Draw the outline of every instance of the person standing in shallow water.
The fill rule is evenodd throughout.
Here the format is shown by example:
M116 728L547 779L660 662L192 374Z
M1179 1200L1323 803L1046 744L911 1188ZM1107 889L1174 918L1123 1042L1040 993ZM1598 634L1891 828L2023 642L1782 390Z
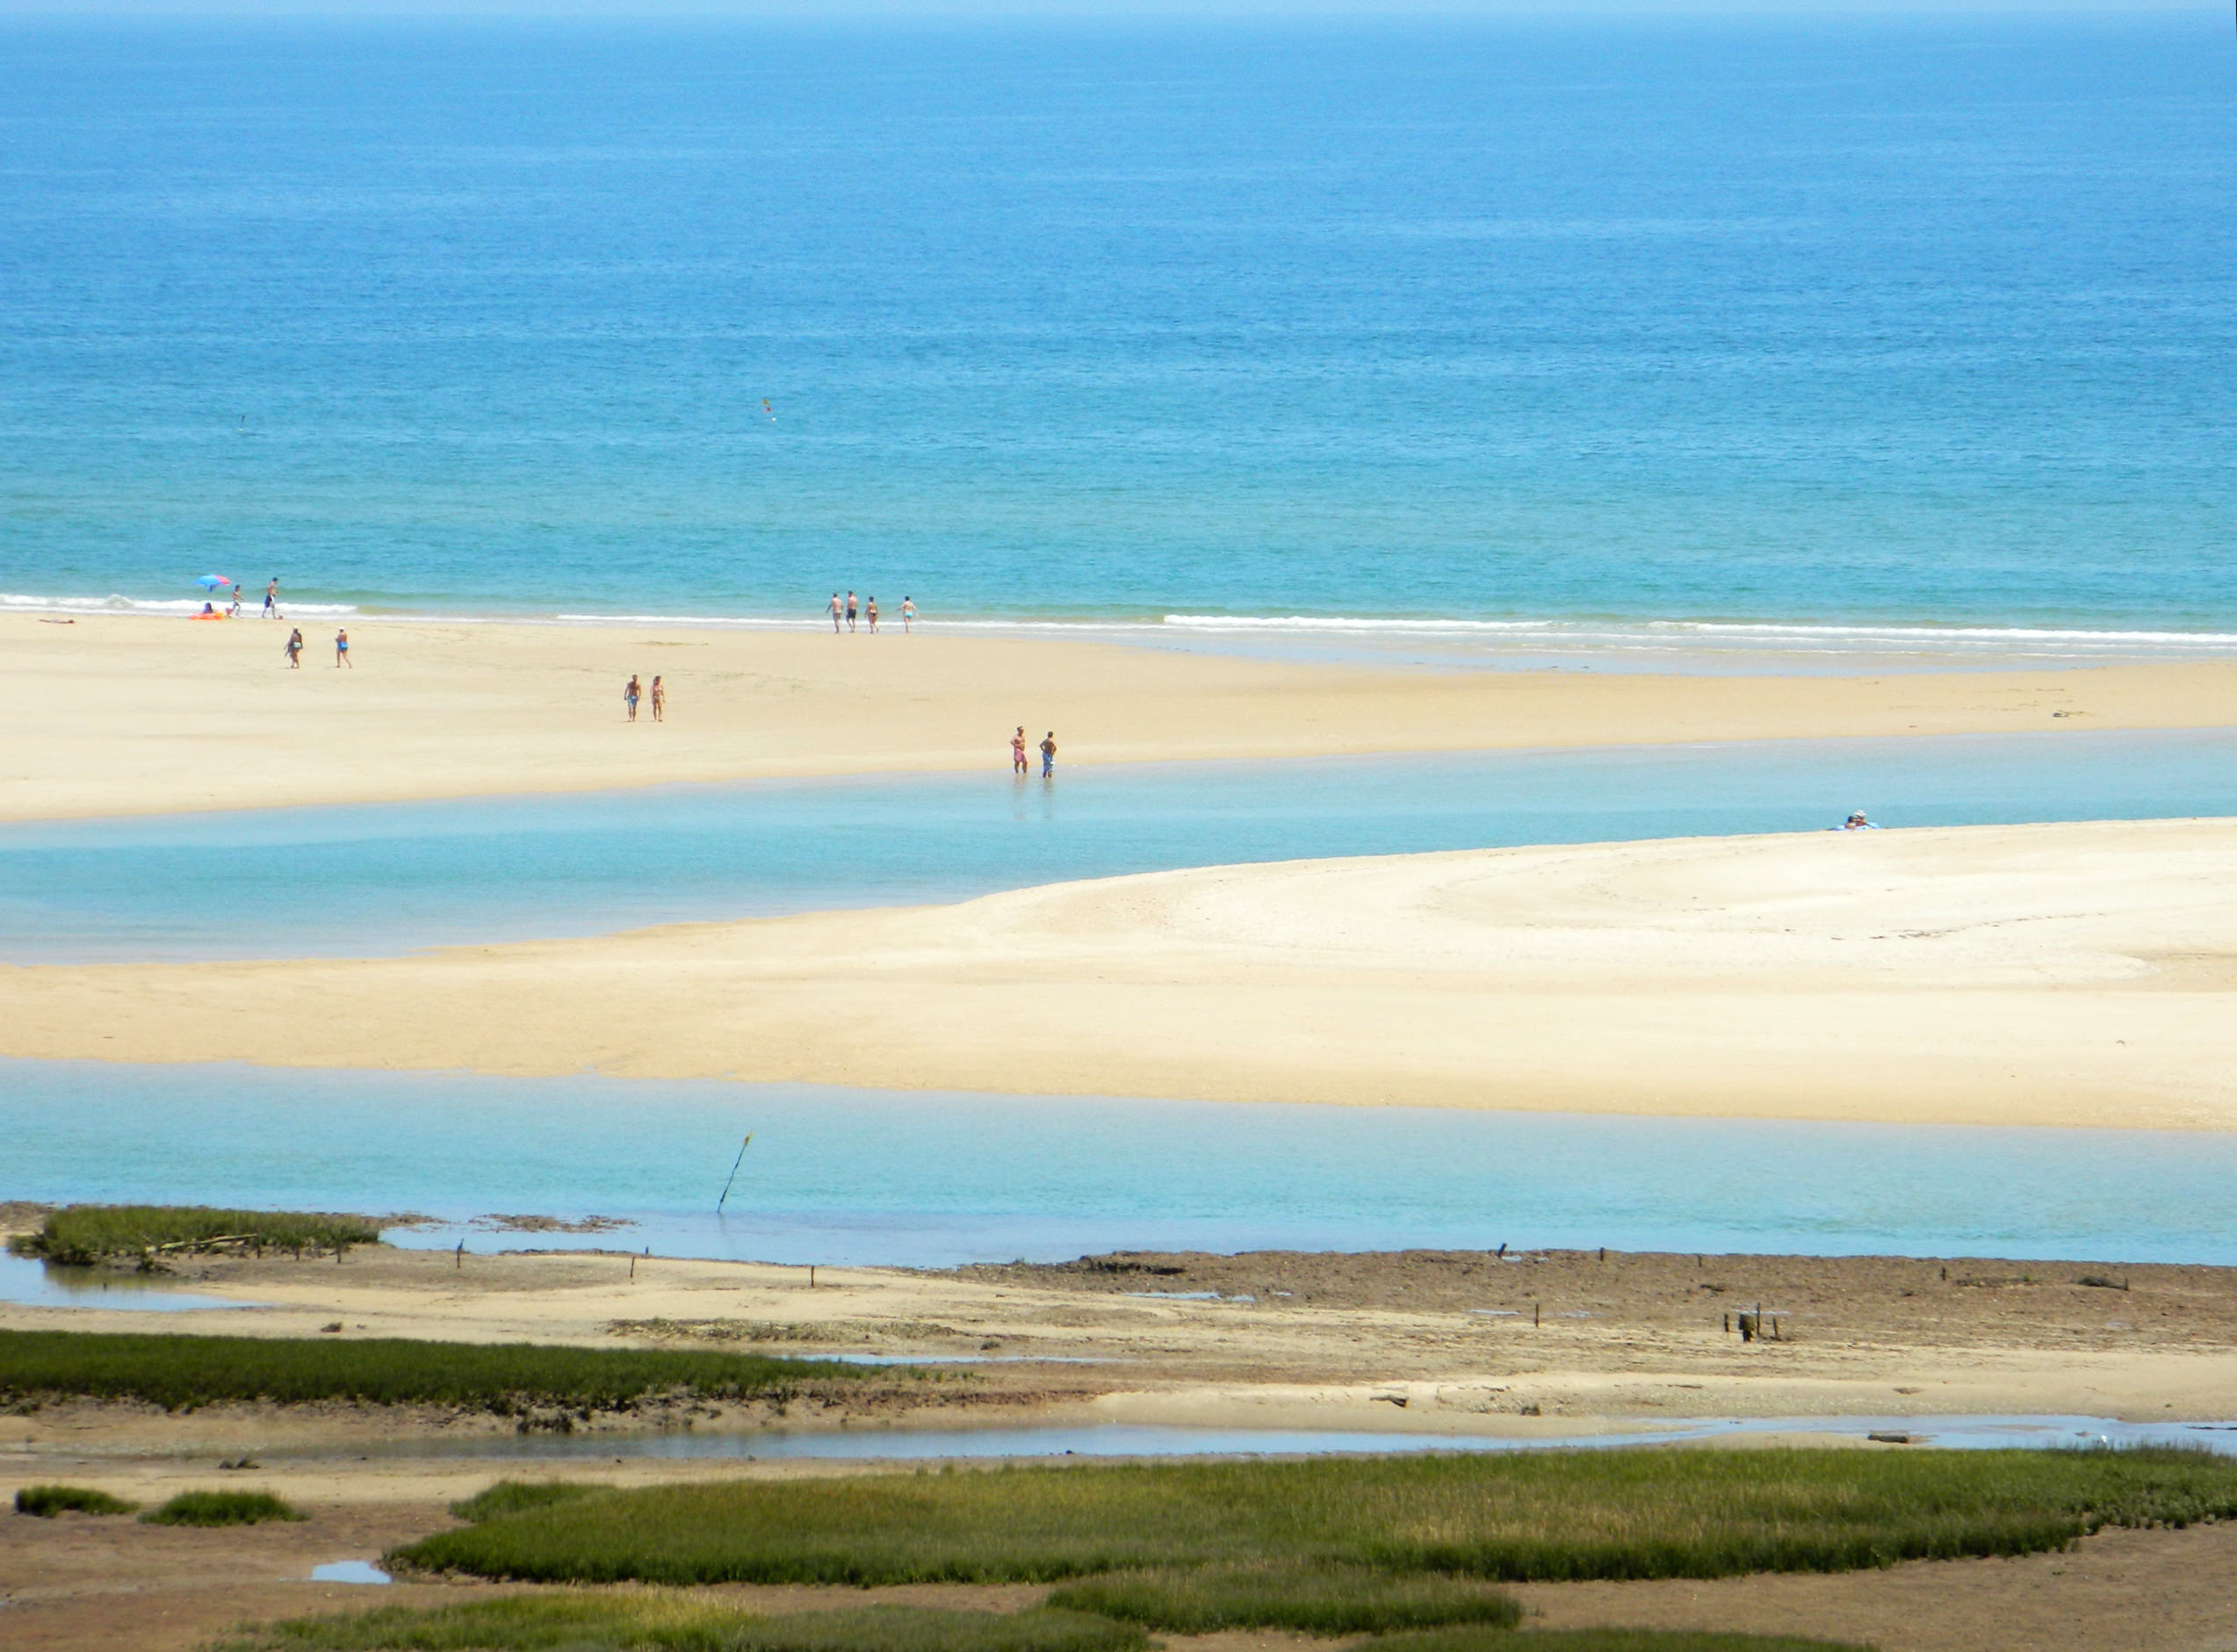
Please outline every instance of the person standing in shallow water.
M653 718L656 723L664 721L666 695L661 676L656 675L649 687L650 707Z
M911 631L915 616L915 609L912 599L906 595L900 610L904 624L906 635Z
M846 593L845 614L848 632L855 632L858 610L857 600L854 592L850 590Z
M1042 761L1041 775L1044 779L1052 777L1054 763L1057 749L1053 735L1053 731L1049 731L1039 747Z
M1028 764L1025 731L1023 725L1019 725L1014 732L1011 745L1013 756L1014 774L1023 776L1028 773Z
M840 631L842 614L842 602L839 593L834 592L830 600L828 610L835 635Z
M873 635L877 632L878 610L874 595L870 595L866 598L864 610L869 631Z
M623 696L626 710L626 720L633 724L637 719L641 691L639 678L633 673L624 688Z

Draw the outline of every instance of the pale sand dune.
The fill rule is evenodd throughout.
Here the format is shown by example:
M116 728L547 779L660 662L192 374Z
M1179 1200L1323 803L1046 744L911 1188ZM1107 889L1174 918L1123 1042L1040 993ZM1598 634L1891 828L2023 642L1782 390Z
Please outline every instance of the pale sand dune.
M940 634L852 636L664 628L352 622L352 670L333 668L330 624L307 624L305 668L284 668L285 624L93 616L66 625L0 615L0 692L11 714L0 759L0 819L270 806L879 770L1007 768L1008 732L1022 721L1034 741L1053 726L1066 763L1691 740L2093 728L2193 727L2237 725L2237 662L1838 679L1604 676L1578 672L1428 672L1284 665L1095 644ZM619 690L630 673L669 678L675 711L665 726L624 724Z
M0 1054L150 1061L238 1058L268 1064L713 1077L1004 1092L2015 1124L2237 1129L2237 820L2062 825L1663 841L1217 868L1034 889L947 907L848 913L447 952L400 960L16 969L0 972Z

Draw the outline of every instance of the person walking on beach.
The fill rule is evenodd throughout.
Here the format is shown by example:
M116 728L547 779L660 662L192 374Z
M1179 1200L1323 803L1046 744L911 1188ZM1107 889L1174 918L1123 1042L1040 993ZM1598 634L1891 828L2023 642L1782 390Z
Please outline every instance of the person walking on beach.
M1025 731L1023 725L1018 725L1010 746L1013 754L1014 774L1021 776L1028 773L1028 764Z
M1045 779L1052 777L1054 763L1057 749L1053 735L1053 731L1049 731L1039 747L1042 761L1041 776Z
M347 666L353 669L354 666L350 658L350 643L345 627L337 631L336 640L336 669Z
M278 619L281 617L277 607L278 581L276 576L268 582L263 607L263 617L269 619Z
M878 610L874 595L866 597L865 614L869 631L875 635L877 630Z
M633 724L637 719L641 691L638 677L633 673L624 688L623 697L625 703L627 721Z
M911 631L915 613L914 606L912 599L906 595L900 611L904 621L905 635Z
M650 706L653 720L657 723L664 721L664 714L666 696L661 676L656 675L650 687Z
M852 634L855 629L858 610L855 595L850 588L846 595L845 613L848 631Z
M834 592L830 600L828 610L835 635L840 631L842 612L842 602L839 593Z
M299 656L305 645L303 636L299 627L292 630L290 637L285 646L285 652L290 668L300 668Z

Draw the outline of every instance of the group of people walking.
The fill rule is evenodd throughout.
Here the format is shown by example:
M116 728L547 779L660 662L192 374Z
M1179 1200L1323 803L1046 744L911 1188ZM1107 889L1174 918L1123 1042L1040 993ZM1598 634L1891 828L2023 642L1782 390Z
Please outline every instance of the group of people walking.
M1023 776L1030 773L1026 731L1024 725L1018 725L1011 742L1014 774ZM1051 778L1057 749L1053 732L1050 730L1039 744L1042 778Z
M640 700L648 697L646 690L642 688L638 675L632 674L622 692L628 722L633 723L638 720ZM661 676L657 675L652 680L649 690L650 709L653 721L664 721L667 695Z
M859 602L854 591L848 590L843 595L834 591L826 608L836 634L842 629L850 633L856 630L858 618L866 620L869 631L875 634L879 629L880 612L875 595L870 595ZM899 611L906 632L912 630L916 611L912 599L905 595Z

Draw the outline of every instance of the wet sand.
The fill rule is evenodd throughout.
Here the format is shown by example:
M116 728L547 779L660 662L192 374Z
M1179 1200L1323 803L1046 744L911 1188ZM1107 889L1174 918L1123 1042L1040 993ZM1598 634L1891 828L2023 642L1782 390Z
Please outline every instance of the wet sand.
M331 624L307 624L306 665L291 672L280 653L288 624L85 616L67 625L0 615L0 695L12 710L7 757L0 765L0 819L561 791L752 777L1007 768L1010 730L1057 730L1064 764L1680 741L2237 725L2237 661L1837 677L1647 676L1570 671L1436 671L1279 663L1079 641L943 634L935 624L906 637L638 627L352 621L352 668L334 667ZM631 674L667 678L673 709L665 725L624 723L620 690Z

